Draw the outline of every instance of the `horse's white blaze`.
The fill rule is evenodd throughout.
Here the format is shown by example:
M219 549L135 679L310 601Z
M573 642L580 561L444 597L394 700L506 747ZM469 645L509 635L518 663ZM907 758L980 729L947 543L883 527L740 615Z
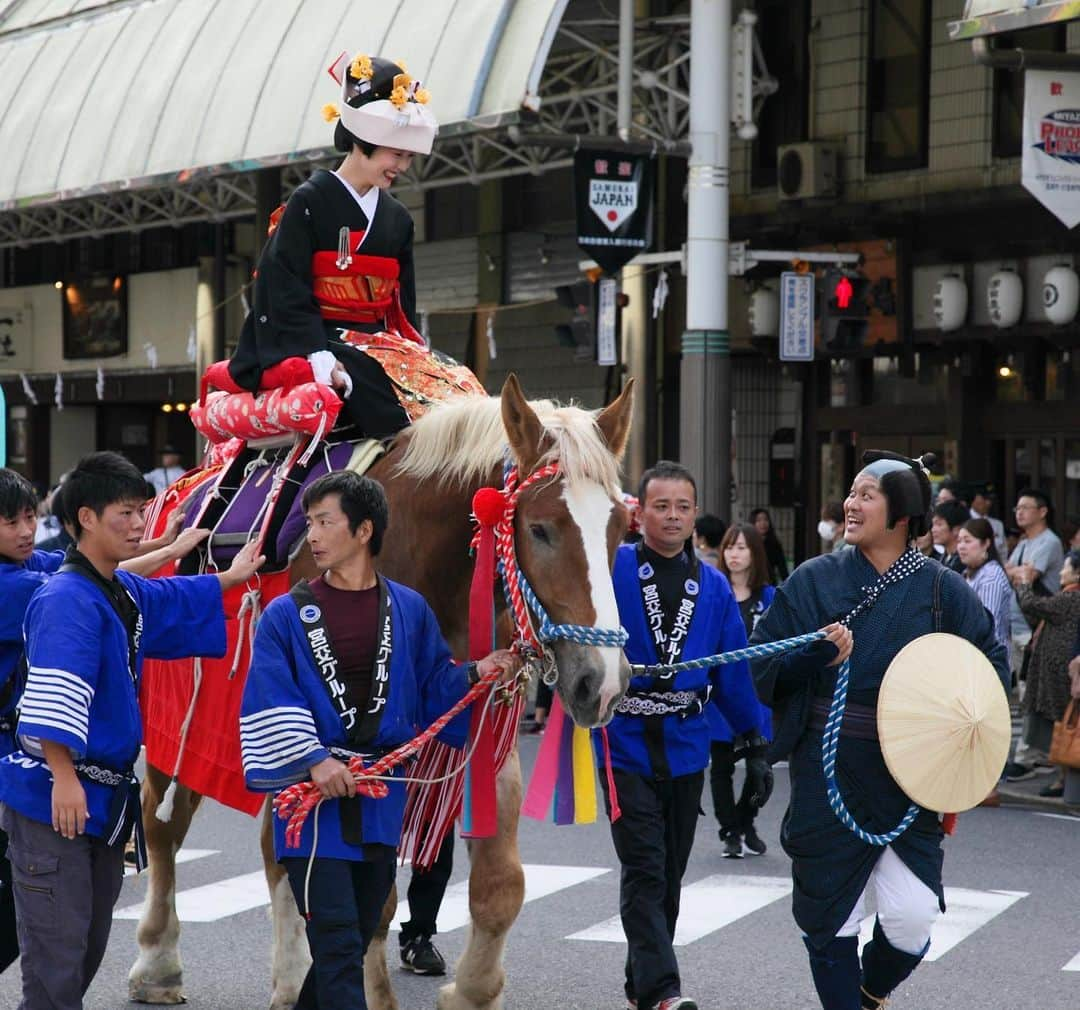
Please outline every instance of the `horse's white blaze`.
M581 534L587 565L587 577L595 615L595 627L614 630L621 627L608 558L607 541L607 529L614 503L603 487L595 482L579 481L565 484L563 497L571 517L577 525ZM600 691L599 716L604 716L611 702L618 694L621 688L619 676L621 649L614 647L602 647L598 651L603 660L605 675Z

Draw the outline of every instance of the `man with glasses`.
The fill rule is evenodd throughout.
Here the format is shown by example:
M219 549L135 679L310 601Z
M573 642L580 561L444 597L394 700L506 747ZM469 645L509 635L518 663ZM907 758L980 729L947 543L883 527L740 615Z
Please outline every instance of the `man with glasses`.
M1036 592L1042 595L1052 595L1059 591L1059 574L1063 561L1063 545L1052 529L1052 509L1049 497L1041 490L1028 488L1020 492L1014 512L1016 526L1021 530L1021 536L1004 569L1012 582L1019 576L1021 567L1027 568L1027 581L1032 581ZM1025 649L1032 640L1033 630L1022 613L1014 593L1010 608L1011 630L1010 664L1014 673L1019 677ZM1039 772L1035 766L1047 763L1047 755L1020 741L1013 760L1007 765L1005 777L1009 781L1018 781L1032 777Z

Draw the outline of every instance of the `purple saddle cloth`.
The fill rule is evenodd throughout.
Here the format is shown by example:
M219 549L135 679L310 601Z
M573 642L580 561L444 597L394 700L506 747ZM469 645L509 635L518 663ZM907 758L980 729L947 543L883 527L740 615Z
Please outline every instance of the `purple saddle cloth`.
M208 551L210 568L226 569L243 545L257 533L270 507L270 519L264 550L266 561L263 571L276 572L285 569L300 546L306 526L301 504L303 492L313 481L329 472L346 468L358 443L345 441L319 448L307 464L295 463L285 479L276 502L269 507L268 499L278 470L288 457L291 447L287 445L261 451L247 447L232 462L217 487L217 494L203 512L203 504L215 482L209 481L197 490L187 502L184 525L212 529L212 533L204 547L185 558L180 567L181 574L190 574L200 570L201 554Z

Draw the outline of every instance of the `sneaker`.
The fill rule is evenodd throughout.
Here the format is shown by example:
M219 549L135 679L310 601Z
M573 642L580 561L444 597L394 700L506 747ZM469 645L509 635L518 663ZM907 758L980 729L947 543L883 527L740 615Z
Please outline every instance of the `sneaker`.
M742 848L742 836L736 831L726 832L722 830L719 834L723 847L723 858L742 858L743 853Z
M747 849L752 853L756 855L764 855L767 851L767 845L761 838L756 831L755 827L751 825L744 831L743 841Z
M425 975L440 976L445 974L446 968L445 960L428 936L420 935L400 947L401 968L419 975Z
M1038 794L1040 797L1053 798L1062 798L1064 794L1064 785L1048 785L1039 790Z
M1021 764L1017 762L1010 762L1006 765L1004 777L1007 782L1018 782L1033 778L1037 773L1034 767Z
M697 1010L697 1005L695 1001L687 997L681 996L674 996L663 999L654 1006L653 1010Z

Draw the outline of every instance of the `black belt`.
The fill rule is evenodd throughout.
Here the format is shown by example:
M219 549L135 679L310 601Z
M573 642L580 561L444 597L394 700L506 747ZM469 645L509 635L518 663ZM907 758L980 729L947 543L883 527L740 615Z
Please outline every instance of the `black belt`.
M140 784L133 767L121 771L91 761L79 760L74 762L75 772L84 780L111 788L113 792L103 836L108 845L126 844L134 827L136 868L139 872L148 865L142 817Z
M860 739L877 741L878 737L876 722L876 708L859 705L848 702L841 722L840 735ZM825 730L831 708L831 699L818 696L812 699L808 728L814 730Z
M618 715L641 717L676 715L685 718L702 713L710 697L711 687L696 690L674 691L655 691L630 689L619 702L615 710Z

